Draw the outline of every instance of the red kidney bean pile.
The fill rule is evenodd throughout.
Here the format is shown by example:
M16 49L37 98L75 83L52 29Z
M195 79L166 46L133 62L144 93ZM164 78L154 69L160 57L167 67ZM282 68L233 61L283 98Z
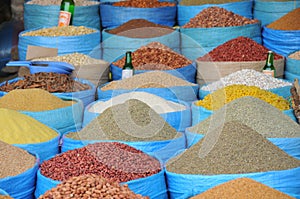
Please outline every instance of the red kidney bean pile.
M261 61L265 60L267 55L268 49L262 45L247 37L238 37L236 38L228 41L223 44L218 46L203 56L198 58L197 60L200 61L230 61L234 62L249 61ZM274 54L274 58L275 60L282 59L283 57L275 53Z
M161 166L158 160L128 145L116 142L101 142L99 143L90 144L84 147L67 151L43 162L40 168L41 174L54 180L63 181L75 176L79 176L85 174L95 174L117 182L124 182L153 175L161 171Z
M120 185L119 183L109 180L97 175L93 174L86 175L82 175L77 177L73 177L68 180L64 181L60 184L50 190L47 191L42 195L38 199L42 199L65 198L63 199L72 198L76 198L80 199L87 198L103 198L126 199L149 199L149 197L144 197L140 194L136 194L129 189L127 185Z
M184 67L192 63L192 61L191 61L182 55L177 53L168 47L158 42L152 42L147 45L141 47L132 53L132 63L135 69L138 70L170 70ZM121 68L124 66L125 60L125 56L115 62L113 62L113 64Z
M259 20L255 19L249 19L240 15L234 13L223 8L222 8L214 6L204 9L194 17L190 19L190 21L183 26L181 27L184 28L203 28L220 27L241 26L249 24L254 24L259 22Z

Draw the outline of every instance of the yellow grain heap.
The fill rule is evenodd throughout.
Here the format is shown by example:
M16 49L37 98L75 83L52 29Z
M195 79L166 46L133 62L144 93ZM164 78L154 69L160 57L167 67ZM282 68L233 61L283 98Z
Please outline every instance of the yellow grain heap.
M50 140L58 136L58 133L54 130L45 125L31 117L21 113L17 111L1 108L0 109L0 124L1 128L0 133L0 140L9 144L27 144L45 142Z
M69 106L71 106L73 102L71 101L65 101L62 99L52 94L45 90L41 89L16 89L12 91L11 91L2 97L0 99L0 108L5 108L14 110L19 111L30 111L34 112L52 110Z
M286 194L265 185L249 178L237 178L239 179L232 180L214 187L200 194L193 197L190 198L192 199L263 199L280 199L294 199L294 198Z
M261 89L260 88L255 86L237 85L230 85L223 88L219 89L212 93L205 96L203 100L200 100L195 103L195 105L204 107L205 108L209 110L217 110L219 109L226 104L236 99L247 96L250 96L258 98L266 102L283 111L283 110L287 110L291 107L289 107L289 103L287 100L280 96L269 91Z

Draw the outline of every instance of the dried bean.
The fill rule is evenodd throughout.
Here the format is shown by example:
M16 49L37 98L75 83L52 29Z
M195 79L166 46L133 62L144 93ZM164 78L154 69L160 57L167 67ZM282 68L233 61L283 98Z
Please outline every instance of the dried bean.
M53 73L39 72L41 73L37 73L26 75L25 75L23 79L17 80L19 81L9 83L8 81L0 87L0 91L9 92L16 89L20 89L39 88L47 91L51 93L60 92L76 92L91 89L90 85L86 84L84 84L75 80L69 76L65 74Z
M214 62L223 61L231 61L235 62L248 61L262 61L266 59L267 55L268 49L262 45L249 38L241 36L230 40L218 46L203 56L198 58L197 60L202 61L216 61ZM274 53L274 60L282 59L284 58L276 53Z
M96 30L82 26L65 26L61 27L56 26L48 28L43 28L36 30L23 33L22 36L41 36L50 37L67 36L75 36L89 34L96 32Z
M176 4L175 3L167 2L161 2L157 0L146 0L148 1L142 0L132 0L128 1L121 1L113 3L113 6L128 7L145 8L150 8L165 7L169 7L176 6Z
M274 21L268 25L267 26L268 28L278 30L300 30L300 19L299 21L300 15L300 8L297 8L284 15L278 19Z
M112 180L118 182L124 182L153 175L161 171L160 162L154 158L136 149L125 144L114 142L99 142L101 143L90 144L82 148L67 151L43 162L40 167L42 176L43 175L54 180L61 180L59 181L67 180L72 177L78 176L84 174L95 174Z
M0 195L0 199L13 199L13 198L7 195Z
M60 7L61 1L62 0L31 0L25 3L30 4L45 5L45 6L52 5L59 5ZM96 1L78 0L74 0L76 6L87 6L96 5L100 3Z
M152 42L145 46L143 46L138 49L132 53L132 63L135 69L138 70L169 70L181 68L193 63L182 55L179 54L175 52L171 49L164 45L158 42ZM124 66L125 60L125 56L115 62L113 62L113 64L121 68Z
M297 51L289 55L288 57L294 59L300 60L300 50Z
M254 24L259 22L259 20L255 19L249 19L240 15L234 13L223 8L222 8L214 6L204 9L194 17L190 19L190 21L183 26L181 27L184 28L204 28L221 27L242 26L249 24Z
M181 5L188 6L196 5L211 4L221 4L235 2L239 2L242 0L182 0L178 3Z
M128 185L121 185L117 182L109 180L97 175L93 174L86 175L82 175L77 177L72 177L68 180L64 181L55 187L41 195L38 199L42 199L65 198L69 198L71 194L73 199L81 199L85 197L88 198L99 198L132 199L149 199L149 197L144 197L140 194L136 194L129 189Z

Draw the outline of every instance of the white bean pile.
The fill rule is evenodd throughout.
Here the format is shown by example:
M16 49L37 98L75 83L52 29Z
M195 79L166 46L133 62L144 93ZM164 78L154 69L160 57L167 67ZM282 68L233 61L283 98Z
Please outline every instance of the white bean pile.
M61 0L32 0L26 3L29 4L33 4L46 6L51 5L59 5L61 4ZM100 3L96 1L82 0L74 0L75 6L87 6L99 4Z
M290 86L293 84L292 83L276 78L269 76L255 70L249 69L245 69L238 71L230 74L230 75L220 78L220 80L214 82L202 87L201 90L213 92L219 89L227 86L236 84L241 85L252 86L256 86L262 89L267 90L276 88L280 88L286 86Z

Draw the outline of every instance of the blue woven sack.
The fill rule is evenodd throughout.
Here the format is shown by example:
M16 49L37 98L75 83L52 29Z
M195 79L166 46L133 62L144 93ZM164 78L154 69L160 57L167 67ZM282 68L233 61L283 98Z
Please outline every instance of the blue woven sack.
M194 60L206 54L215 48L230 40L235 38L241 36L247 37L255 41L259 44L263 43L262 42L261 37L261 30L260 23L256 23L254 24L250 24L242 26L224 27L202 28L180 28L181 36L181 51L184 56L192 60Z
M36 186L36 175L38 170L39 164L39 158L37 154L31 154L36 157L36 161L33 167L18 175L9 177L3 178L0 179L0 189L4 190L8 193L10 197L17 199L22 198L30 199L34 199L34 193Z
M263 45L267 48L283 56L286 56L295 51L300 49L300 30L290 31L277 30L271 29L265 26L263 26L262 33Z
M60 7L59 5L44 5L32 4L24 3L24 26L25 30L53 26L57 26L58 22ZM94 5L84 6L75 6L74 13L73 21L72 25L77 26L84 26L100 30L100 22L99 3Z
M283 16L296 8L300 7L300 1L296 0L292 1L281 1L283 2L278 1L274 1L254 0L253 11L253 17L261 21L261 25L264 26L269 24Z
M291 82L294 82L295 79L299 79L297 80L300 81L300 75L297 75L286 71L284 74L285 74L285 79Z
M173 50L178 53L180 53L180 35L179 31L174 31L168 34L157 37L147 38L132 38L118 35L107 32L110 29L104 29L102 32L102 41L103 55L103 59L109 62L115 61L116 60L125 54L126 51L134 51L141 47L146 45L152 42L158 42L167 46Z
M102 28L106 29L107 28L114 28L119 26L133 19L145 19L154 23L162 25L171 26L175 25L176 21L176 9L177 11L176 5L174 6L169 6L153 8L141 8L129 7L115 6L111 5L114 3L109 3L105 2L100 4L100 16L101 20Z
M296 198L300 198L300 167L292 169L279 171L272 171L255 173L233 174L209 175L178 174L170 172L166 170L166 175L169 193L170 193L170 199L185 199L196 195L202 193L207 190L218 185L229 181L235 179L245 177L250 178L254 180L262 183L270 187Z
M40 28L35 28L37 29L32 29L20 32L19 35L18 47L19 59L20 61L26 60L26 56L27 50L28 45L45 47L52 48L58 48L58 55L70 54L75 52L93 56L91 57L100 59L102 54L101 53L100 38L101 40L101 32L94 28L95 32L88 34L81 35L75 36L58 36L54 37L46 36L23 36L23 34L32 31L38 30Z
M244 0L244 1L228 3L218 4L207 4L201 5L187 6L178 4L177 7L177 19L179 26L182 26L189 22L190 19L194 17L204 9L214 6L220 7L233 12L236 14L243 16L247 18L252 18L252 7L253 1L251 0Z
M300 60L294 59L287 56L285 60L286 60L285 68L285 72L291 73L295 75L300 76ZM294 53L293 51L292 53ZM299 49L300 51L300 48Z

